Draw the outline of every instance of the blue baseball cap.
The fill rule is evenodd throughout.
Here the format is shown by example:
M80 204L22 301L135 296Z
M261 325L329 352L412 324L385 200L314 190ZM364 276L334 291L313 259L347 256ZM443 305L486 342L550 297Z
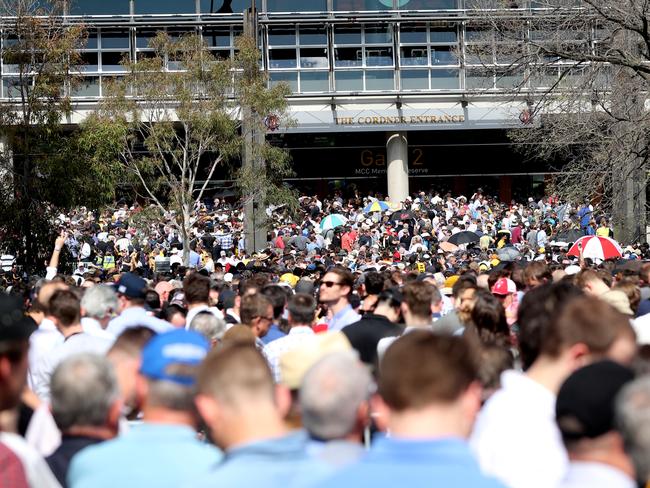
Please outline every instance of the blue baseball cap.
M124 273L118 281L116 291L121 294L129 298L138 298L142 299L145 298L147 289L147 284L144 279L132 273Z
M169 374L168 369L170 365L177 365L198 366L209 352L209 345L206 339L199 333L182 329L177 329L156 336L149 341L143 350L140 373L148 378L156 380L164 380L187 386L193 386L196 380L195 376Z

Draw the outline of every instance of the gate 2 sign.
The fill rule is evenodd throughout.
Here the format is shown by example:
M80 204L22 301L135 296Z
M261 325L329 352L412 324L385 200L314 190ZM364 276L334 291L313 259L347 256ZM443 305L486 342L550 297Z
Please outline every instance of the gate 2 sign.
M387 163L385 151L367 149L360 152L360 163L359 167L355 168L355 176L372 176L385 175L387 171ZM420 148L409 148L409 175L425 175L429 173L429 169L425 167L424 151Z

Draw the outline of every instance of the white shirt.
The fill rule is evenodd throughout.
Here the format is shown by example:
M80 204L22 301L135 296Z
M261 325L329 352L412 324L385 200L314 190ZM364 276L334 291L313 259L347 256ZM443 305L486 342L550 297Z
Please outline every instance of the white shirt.
M555 488L565 476L568 468L568 459L555 418L555 409L556 397L551 391L521 373L511 370L503 373L501 377L502 388L489 399L479 414L470 441L470 446L475 453L483 471L499 479L510 488Z
M64 338L51 320L44 318L37 330L33 332L29 339L30 343L28 358L29 368L27 378L28 385L34 392L35 372L37 364L40 358L47 356L58 346L63 343Z
M98 338L84 332L81 332L70 336L61 344L55 347L48 355L40 357L37 362L34 373L34 391L41 400L45 402L49 401L50 397L50 383L51 377L57 365L65 359L73 355L81 353L93 353L104 355L112 345L112 341Z
M270 365L276 382L281 382L280 359L282 355L291 350L296 349L315 340L316 338L315 334L310 326L295 326L290 329L287 335L271 342L264 347L264 352Z
M116 241L116 247L121 251L128 251L128 249L130 245L130 241L127 237L122 237Z
M605 464L593 462L571 462L567 475L561 484L559 488L636 488L636 484L634 480L621 471L611 466Z
M81 324L84 332L92 336L97 337L101 339L108 340L114 343L115 336L109 332L105 330L97 320L93 318L89 317L83 317L81 320Z
M646 314L630 321L636 333L637 339L637 344L642 345L650 344L650 314Z

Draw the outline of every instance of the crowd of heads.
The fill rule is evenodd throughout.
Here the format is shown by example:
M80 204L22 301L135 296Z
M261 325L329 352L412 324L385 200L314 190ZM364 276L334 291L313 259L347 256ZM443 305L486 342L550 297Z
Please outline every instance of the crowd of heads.
M640 245L629 249L624 259L597 262L571 257L550 242L568 227L583 232L586 215L599 226L605 218L587 204L574 208L551 199L504 206L478 192L469 199L422 194L403 204L404 219L395 223L389 213L363 214L370 198L301 199L302 219L290 224L282 209L268 210L274 224L267 250L248 255L240 235L241 213L221 201L198 209L190 263L164 261L178 255L178 236L165 221L151 227L147 236L127 225L138 207L100 216L79 212L74 231L56 240L45 278L12 281L0 300L0 410L18 414L2 428L19 432L47 463L36 475L42 486L99 486L103 483L130 486L257 486L351 486L367 478L379 485L441 483L450 486L564 487L568 477L583 475L575 463L597 463L636 483L650 481L650 417L647 412L650 399L650 266ZM88 267L86 243L99 258L124 246L131 259L107 268L100 260ZM73 248L72 238L79 243L72 273L60 263L62 247ZM481 240L450 247L450 238L462 232L477 232ZM346 217L345 225L327 229L320 220L334 211ZM445 454L462 459L466 469L448 468ZM528 241L529 233L545 231L548 244ZM515 249L516 258L497 257L502 249ZM137 466L128 464L135 451L139 454ZM411 445L413 438L433 443ZM406 472L391 466L408 465Z

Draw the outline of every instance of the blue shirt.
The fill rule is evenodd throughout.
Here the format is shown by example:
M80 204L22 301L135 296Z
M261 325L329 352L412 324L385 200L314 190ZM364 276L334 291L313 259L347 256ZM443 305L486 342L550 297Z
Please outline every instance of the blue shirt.
M393 488L399 486L412 488L431 487L459 488L463 487L480 488L506 488L501 483L482 474L479 465L472 455L466 442L457 438L448 438L433 440L412 440L388 438L381 438L376 440L368 454L358 463L343 469L317 486L343 488L358 488L364 486Z
M159 488L176 488L193 477L207 472L219 462L222 456L215 447L201 442L196 438L196 434L189 426L150 423L146 422L132 428L129 432L117 438L83 450L73 458L68 475L68 484L70 488L140 488L149 486Z
M201 259L200 255L196 252L192 250L190 250L189 257L189 266L192 268L198 268L200 264Z
M362 317L348 304L346 307L334 315L328 324L328 331L340 331L346 326L359 321Z
M170 323L147 314L146 310L142 307L135 306L124 309L120 315L109 322L106 330L115 337L119 336L124 330L131 327L142 326L151 328L154 332L159 333L165 332L170 330L174 327Z
M278 324L272 324L269 329L267 333L261 340L265 345L275 340L286 336L286 334L280 330Z
M326 465L310 458L306 451L307 441L306 432L298 431L282 437L260 441L240 446L227 451L223 460L217 468L197 482L192 480L184 486L195 488L214 488L218 487L245 488L300 488L311 485L323 479L332 472Z

